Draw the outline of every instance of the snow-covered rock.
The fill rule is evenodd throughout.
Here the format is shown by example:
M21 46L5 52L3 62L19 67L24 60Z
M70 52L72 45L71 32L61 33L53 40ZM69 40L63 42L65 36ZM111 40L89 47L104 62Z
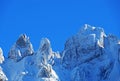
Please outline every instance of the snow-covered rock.
M37 77L46 81L55 81L59 81L59 79L56 73L52 68L52 66L48 64L49 65L45 65L41 66L40 70L38 72ZM46 79L48 80L45 80ZM53 80L51 80L51 79L52 79Z
M32 44L30 43L29 38L24 34L22 34L10 50L8 58L4 59L2 52L1 48L0 50L0 63L4 62L1 64L0 73L0 80L2 76L2 81L6 81L8 77L8 81L120 81L120 41L116 36L109 34L111 35L106 35L102 27L95 27L85 24L80 30L77 34L71 37L66 41L64 49L62 52L54 52L51 47L50 41L46 38L42 38L39 49L35 52L33 50Z
M45 64L49 63L52 64L53 62L54 55L52 51L52 49L50 45L50 41L46 38L43 38L40 43L40 46L37 52L36 58L37 57L36 59L38 62L39 65L40 63L44 65Z
M1 67L0 65L0 81L7 81L8 80ZM2 64L4 60L3 52L1 48L0 49L0 64Z
M103 29L99 27L100 28L93 27L89 25L86 25L80 29L80 32L68 39L66 43L65 42L65 47L63 52L62 63L63 67L64 67L67 69L73 70L71 72L70 81L119 81L120 79L120 65L119 61L120 57L120 51L119 53L120 47L119 40L116 36L112 35L107 35L105 34Z
M29 37L28 37L24 34L20 35L20 36L16 42L12 47L9 52L8 57L8 58L13 59L16 61L19 61L25 57L33 54L34 52L32 45L29 39Z
M53 52L51 47L50 42L47 38L42 38L40 44L40 46L37 52L36 57L36 61L39 67L42 65L48 64L53 65L56 63L54 62L56 58L57 59L61 57L59 53L57 52Z
M66 41L65 46L63 53L64 58L63 56L62 60L63 59L62 61L64 66L68 68L73 68L78 65L85 62L89 62L88 61L93 59L101 55L103 51L102 50L104 46L104 37L106 37L106 36L103 29L101 28L96 28L89 25L86 25L80 29L80 32L79 32L75 35L70 38Z
M1 48L0 49L0 64L3 63L4 59L3 52Z
M59 79L57 75L53 69L52 68L53 63L54 65L54 60L55 54L52 50L50 43L50 41L46 38L42 38L41 42L40 43L40 47L37 52L36 57L36 66L38 67L38 71L37 76L42 79L44 79L44 81L59 81Z
M27 39L27 37L22 37L22 38L26 38L21 41L25 43L24 44L22 43L22 45L18 43L16 43L19 47L20 45L20 49L25 48L25 51L29 49L31 49L27 52L26 53L25 52L26 56L19 60L20 59L16 58L13 60L8 58L2 66L4 69L4 71L6 75L7 76L9 81L59 81L59 78L56 73L53 69L52 66L54 62L54 57L58 57L55 55L57 55L56 53L52 51L52 49L50 45L50 41L46 38L44 38L41 40L40 47L38 50L38 51L31 55L27 57L25 57L31 53L29 51L33 51L33 49L29 48L28 48L25 46L30 44L30 41L29 44L25 41L29 41ZM13 61L17 59L20 61ZM17 49L19 48L15 48L14 52ZM21 39L21 38L20 36L20 41ZM17 52L16 54L18 54ZM12 56L12 53L11 54Z
M7 81L8 80L6 76L3 72L1 66L0 69L0 81Z

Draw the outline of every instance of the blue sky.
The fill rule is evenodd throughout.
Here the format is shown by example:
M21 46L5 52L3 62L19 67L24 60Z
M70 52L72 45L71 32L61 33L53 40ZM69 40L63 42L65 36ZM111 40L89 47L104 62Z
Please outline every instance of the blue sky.
M103 27L106 33L112 33L119 37L120 37L119 22L120 24L120 1L118 0L0 0L0 47L2 47L2 48L6 57L9 50L14 43L16 41L20 34L25 33L29 36L34 48L37 50L39 46L40 42L40 39L43 37L48 37L50 40L51 41L53 50L57 51L58 50L63 50L66 39L78 32L81 26L83 26L85 24L89 24L95 26Z

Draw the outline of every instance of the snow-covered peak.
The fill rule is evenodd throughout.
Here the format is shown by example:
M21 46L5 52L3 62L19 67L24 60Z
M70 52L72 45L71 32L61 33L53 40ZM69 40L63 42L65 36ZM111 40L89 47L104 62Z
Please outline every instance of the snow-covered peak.
M62 62L63 68L64 66L67 70L68 69L72 70L71 75L71 81L119 81L120 79L119 77L120 73L120 69L119 71L120 65L120 47L119 40L116 36L112 35L109 35L107 36L104 31L103 28L90 26L91 25L84 25L86 26L82 27L78 33L67 40L65 44L65 47L62 54L63 54Z
M107 37L103 29L104 28L96 27L85 24L85 26L81 28L79 32L75 35L70 38L66 41L65 46L63 53L63 66L65 66L71 68L75 67L75 66L80 64L86 61L91 58L95 58L94 57L94 55L98 54L98 56L103 53L104 44L105 45L106 45L104 40L106 39L104 38L108 38ZM76 63L73 62L75 61ZM89 56L90 58L88 58Z
M50 41L46 38L42 38L40 44L40 49L45 48L46 47L47 49L47 47L50 48Z
M120 41L116 36L112 35L106 35L103 29L104 28L96 27L85 24L86 25L82 27L78 33L68 39L65 44L64 50L59 54L59 52L53 52L50 42L47 38L42 38L38 50L34 53L31 42L30 43L29 37L28 37L24 34L20 35L20 36L16 42L11 48L9 54L9 58L11 59L6 59L4 63L1 65L0 72L0 81L1 81L1 77L4 81L8 79L10 81L120 81ZM2 51L0 48L0 57L2 57L3 56ZM26 57L28 55L32 55L28 57ZM18 61L20 62L15 62L13 61ZM15 59L14 60L10 60L13 59Z
M65 44L65 48L66 50L68 46L68 48L73 48L75 46L80 46L84 48L85 47L86 48L87 47L94 46L95 43L101 47L104 47L104 37L106 37L106 35L103 29L103 28L91 26L86 24L82 27L81 27L80 31L75 35L68 39Z
M81 28L79 33L87 33L85 34L95 33L96 34L100 32L104 32L104 29L100 27L96 27L86 24L82 27Z
M29 39L30 38L25 35L27 34L21 34L17 41L16 42L17 45L22 48L26 47L27 44L30 43Z
M18 61L25 57L33 54L34 52L33 47L29 39L29 37L28 37L24 34L20 35L20 36L16 42L12 47L9 52L8 57L8 58L15 59L13 60Z
M93 35L95 40L97 41L99 46L104 47L103 45L104 37L106 37L106 35L103 28L99 27L89 26L91 25L85 24L80 30L78 33L78 36L81 38L83 38L89 35Z
M53 63L54 65L54 60L55 54L52 50L50 43L50 41L46 38L42 38L40 44L40 46L37 52L36 57L35 63L37 64L35 64L38 69L37 76L37 77L41 79L41 81L59 81L59 79L56 73L52 68Z
M55 57L54 56L50 43L50 41L46 38L42 38L40 44L40 46L37 52L37 59L36 60L41 63L36 63L38 64L42 63L43 64L48 64L46 63L53 64L53 60L51 60Z

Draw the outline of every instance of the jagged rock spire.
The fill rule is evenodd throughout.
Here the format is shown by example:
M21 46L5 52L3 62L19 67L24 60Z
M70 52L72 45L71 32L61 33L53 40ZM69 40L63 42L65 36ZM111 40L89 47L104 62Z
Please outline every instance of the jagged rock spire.
M51 80L58 81L59 81L59 78L58 78L56 73L55 72L52 68L52 64L54 63L54 54L51 47L50 42L47 38L42 38L41 43L40 41L40 46L37 52L36 58L36 62L38 69L37 77L42 79L44 81L49 81L47 80L53 81Z
M33 54L34 52L33 47L29 39L30 38L25 35L27 34L24 34L20 35L20 36L16 42L12 47L9 52L8 58L15 59L13 60L18 61L25 57Z
M22 48L26 47L27 44L30 43L29 39L30 38L25 35L27 34L22 34L18 39L16 42L17 45Z
M40 60L40 63L38 63L39 65L41 63L44 64L50 63L50 60L53 59L54 55L52 51L51 44L50 46L50 41L46 38L42 38L41 43L40 41L40 46L37 52L37 61L39 62Z

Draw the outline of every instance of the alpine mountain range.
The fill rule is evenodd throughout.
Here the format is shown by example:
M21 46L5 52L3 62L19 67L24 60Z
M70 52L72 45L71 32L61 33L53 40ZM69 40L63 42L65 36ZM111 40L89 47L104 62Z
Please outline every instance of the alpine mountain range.
M35 51L29 38L26 34L21 34L11 48L8 53L8 57L4 59L2 48L0 48L0 81L120 81L120 39L117 37L111 34L105 34L104 29L100 27L94 27L87 24L85 24L79 31L78 33L74 35L67 39L65 43L63 51L57 52L55 52L52 50L50 42L48 38L42 38L40 44L40 45L37 51Z

